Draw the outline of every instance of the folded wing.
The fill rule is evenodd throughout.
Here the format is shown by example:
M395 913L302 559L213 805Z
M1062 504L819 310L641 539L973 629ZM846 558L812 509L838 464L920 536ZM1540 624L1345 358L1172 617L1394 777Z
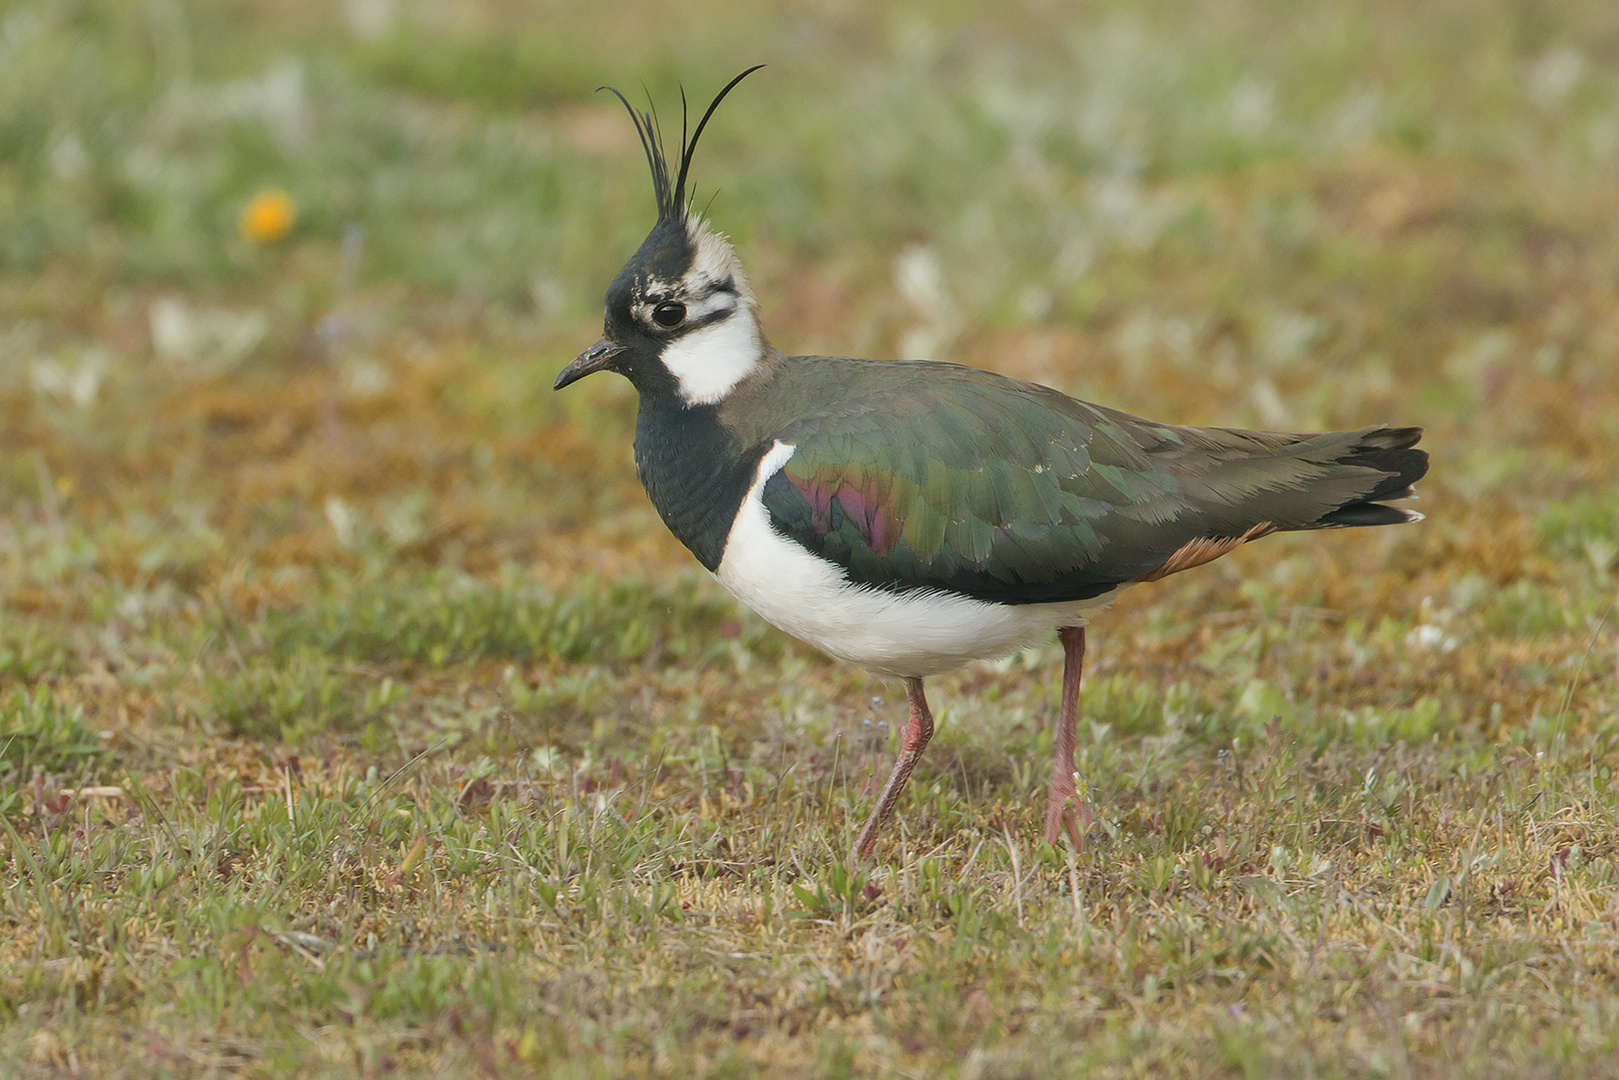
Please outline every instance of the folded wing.
M1159 425L1071 399L1055 391L965 368L929 364L925 378L906 377L908 364L886 364L880 377L865 365L851 371L852 388L831 405L785 425L775 437L796 447L789 461L764 485L763 500L776 530L844 568L852 582L887 589L941 589L1000 603L1065 602L1096 597L1130 581L1159 577L1215 559L1249 539L1274 531L1398 523L1417 516L1383 502L1404 497L1427 469L1427 453L1414 449L1420 428L1375 428L1316 434L1269 433Z

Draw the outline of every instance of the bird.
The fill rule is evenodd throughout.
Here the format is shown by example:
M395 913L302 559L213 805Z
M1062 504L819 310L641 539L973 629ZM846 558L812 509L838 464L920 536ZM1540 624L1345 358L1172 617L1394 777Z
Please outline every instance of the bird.
M897 759L848 855L853 863L867 859L935 728L923 680L977 660L1004 657L1057 635L1065 663L1045 812L1045 841L1082 850L1095 819L1075 769L1075 734L1088 619L1125 589L1200 566L1273 532L1409 524L1422 515L1390 504L1415 495L1412 486L1429 468L1420 428L1380 426L1313 434L1160 424L1073 398L1046 386L947 362L784 355L762 333L759 305L732 245L687 201L690 170L697 143L722 100L759 65L738 74L715 96L688 137L684 89L679 154L670 160L654 109L640 111L611 86L634 123L653 181L657 222L606 289L603 335L558 373L556 391L598 371L626 377L638 396L633 448L637 476L667 528L734 597L780 630L832 656L904 683L909 713Z

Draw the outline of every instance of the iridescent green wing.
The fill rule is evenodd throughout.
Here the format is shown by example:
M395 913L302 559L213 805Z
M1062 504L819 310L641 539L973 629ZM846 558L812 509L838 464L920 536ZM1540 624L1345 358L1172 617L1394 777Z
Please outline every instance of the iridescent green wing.
M1160 570L1191 543L1246 537L1263 531L1337 524L1322 517L1356 501L1387 497L1397 473L1367 462L1345 461L1378 448L1359 445L1379 430L1302 436L1162 426L1079 402L1046 388L949 365L847 363L815 371L822 384L797 386L796 398L828 403L783 425L774 437L795 447L792 456L764 487L764 502L775 529L846 570L852 582L887 588L938 588L1004 604L1083 600Z

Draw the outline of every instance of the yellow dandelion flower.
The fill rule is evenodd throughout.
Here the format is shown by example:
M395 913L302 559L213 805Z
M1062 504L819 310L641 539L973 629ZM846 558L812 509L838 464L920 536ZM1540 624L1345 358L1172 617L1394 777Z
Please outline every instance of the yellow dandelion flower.
M255 194L244 207L238 221L239 232L243 239L256 244L270 244L288 235L296 220L297 214L296 204L288 193L280 189L266 189Z

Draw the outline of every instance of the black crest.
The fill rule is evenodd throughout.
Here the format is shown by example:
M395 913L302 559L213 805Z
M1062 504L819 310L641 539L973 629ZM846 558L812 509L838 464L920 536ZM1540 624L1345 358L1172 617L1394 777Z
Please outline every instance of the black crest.
M682 132L679 168L672 186L660 128L655 111L638 112L616 88L603 86L597 90L608 90L618 97L630 114L637 130L650 168L657 202L659 224L674 223L684 224L688 214L686 188L690 165L698 141L707 123L723 99L746 77L763 66L750 67L734 78L717 94L687 139L687 101L682 87Z

